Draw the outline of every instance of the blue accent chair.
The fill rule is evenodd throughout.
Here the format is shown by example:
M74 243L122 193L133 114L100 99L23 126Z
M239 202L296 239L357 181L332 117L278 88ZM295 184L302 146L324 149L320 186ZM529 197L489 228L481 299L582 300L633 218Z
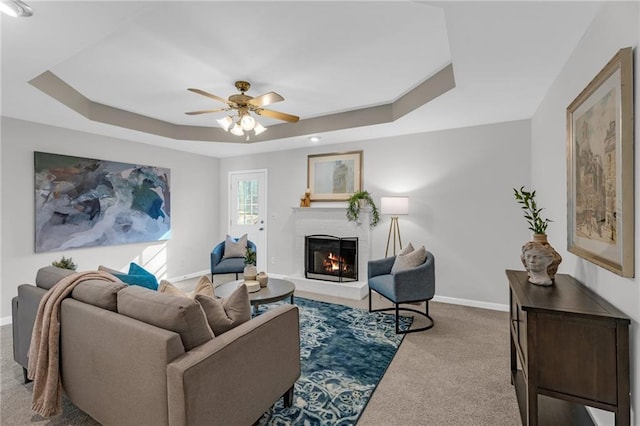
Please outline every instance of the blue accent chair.
M244 257L230 258L223 259L225 246L225 242L221 241L212 251L210 255L211 274L212 282L214 274L224 274L235 273L237 280L239 273L243 273L245 265L244 261ZM247 248L250 248L254 251L256 251L256 245L251 241L247 241Z
M433 327L435 321L429 315L429 301L435 296L435 260L433 254L427 251L426 261L420 266L392 274L391 270L395 260L395 256L368 262L369 311L374 312L395 310L395 325L397 334L401 334L426 330ZM402 331L399 328L399 311L410 311L421 315L430 320L430 324L424 327ZM376 292L393 303L394 307L372 310L372 291ZM425 312L411 308L398 306L401 304L421 302L425 302Z

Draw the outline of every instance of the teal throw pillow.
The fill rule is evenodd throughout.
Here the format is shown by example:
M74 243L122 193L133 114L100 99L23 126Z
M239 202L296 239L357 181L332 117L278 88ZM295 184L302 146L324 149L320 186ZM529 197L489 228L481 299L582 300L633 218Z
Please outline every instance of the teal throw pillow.
M123 282L131 285L135 285L145 287L152 290L157 291L158 287L157 279L153 276L144 275L140 274L125 274L122 273L118 274L112 274Z

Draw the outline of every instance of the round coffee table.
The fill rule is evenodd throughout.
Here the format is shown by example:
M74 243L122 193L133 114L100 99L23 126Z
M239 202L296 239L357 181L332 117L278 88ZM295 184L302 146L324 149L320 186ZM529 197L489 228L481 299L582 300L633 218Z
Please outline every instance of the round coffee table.
M275 278L269 278L267 287L263 288L256 292L249 293L250 302L253 307L253 316L257 315L259 305L276 302L290 297L291 304L294 304L294 296L295 286L291 281ZM215 295L222 298L227 297L233 293L244 280L238 280L225 283L215 288Z

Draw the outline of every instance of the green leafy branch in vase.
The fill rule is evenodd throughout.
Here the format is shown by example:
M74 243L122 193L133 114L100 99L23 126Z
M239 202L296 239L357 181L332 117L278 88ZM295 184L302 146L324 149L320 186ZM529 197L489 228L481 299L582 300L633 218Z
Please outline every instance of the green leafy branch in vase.
M546 230L549 223L554 221L547 218L542 218L540 214L543 208L538 208L535 199L536 192L534 190L530 192L525 190L523 185L520 190L514 189L514 195L516 200L524 211L524 216L529 225L529 229L536 234L546 234Z

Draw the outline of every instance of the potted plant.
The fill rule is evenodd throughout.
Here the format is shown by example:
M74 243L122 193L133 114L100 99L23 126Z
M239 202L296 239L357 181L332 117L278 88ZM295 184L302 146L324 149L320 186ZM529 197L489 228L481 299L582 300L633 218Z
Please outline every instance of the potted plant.
M554 278L562 258L548 242L546 231L547 227L552 220L540 216L543 208L539 208L535 200L536 191L526 191L523 186L519 189L513 188L516 201L521 205L525 219L529 225L529 229L533 232L533 241L525 243L522 249L520 258L523 264L529 273L530 281L535 284L549 285ZM543 279L539 281L532 277L534 271L527 264L526 257L528 252L537 250L548 255L548 265L546 270L549 280L548 282Z
M247 247L244 258L245 267L243 273L245 280L255 280L257 275L257 271L256 264L257 260L256 253L251 247Z
M368 205L372 210L371 220L369 225L372 227L376 226L380 220L379 212L369 192L365 190L356 192L348 199L348 203L346 216L348 220L359 224L360 214L362 207Z
M75 271L77 268L77 266L73 261L71 257L67 258L66 259L63 255L62 257L59 261L55 261L51 263L51 265L60 268L67 269Z

